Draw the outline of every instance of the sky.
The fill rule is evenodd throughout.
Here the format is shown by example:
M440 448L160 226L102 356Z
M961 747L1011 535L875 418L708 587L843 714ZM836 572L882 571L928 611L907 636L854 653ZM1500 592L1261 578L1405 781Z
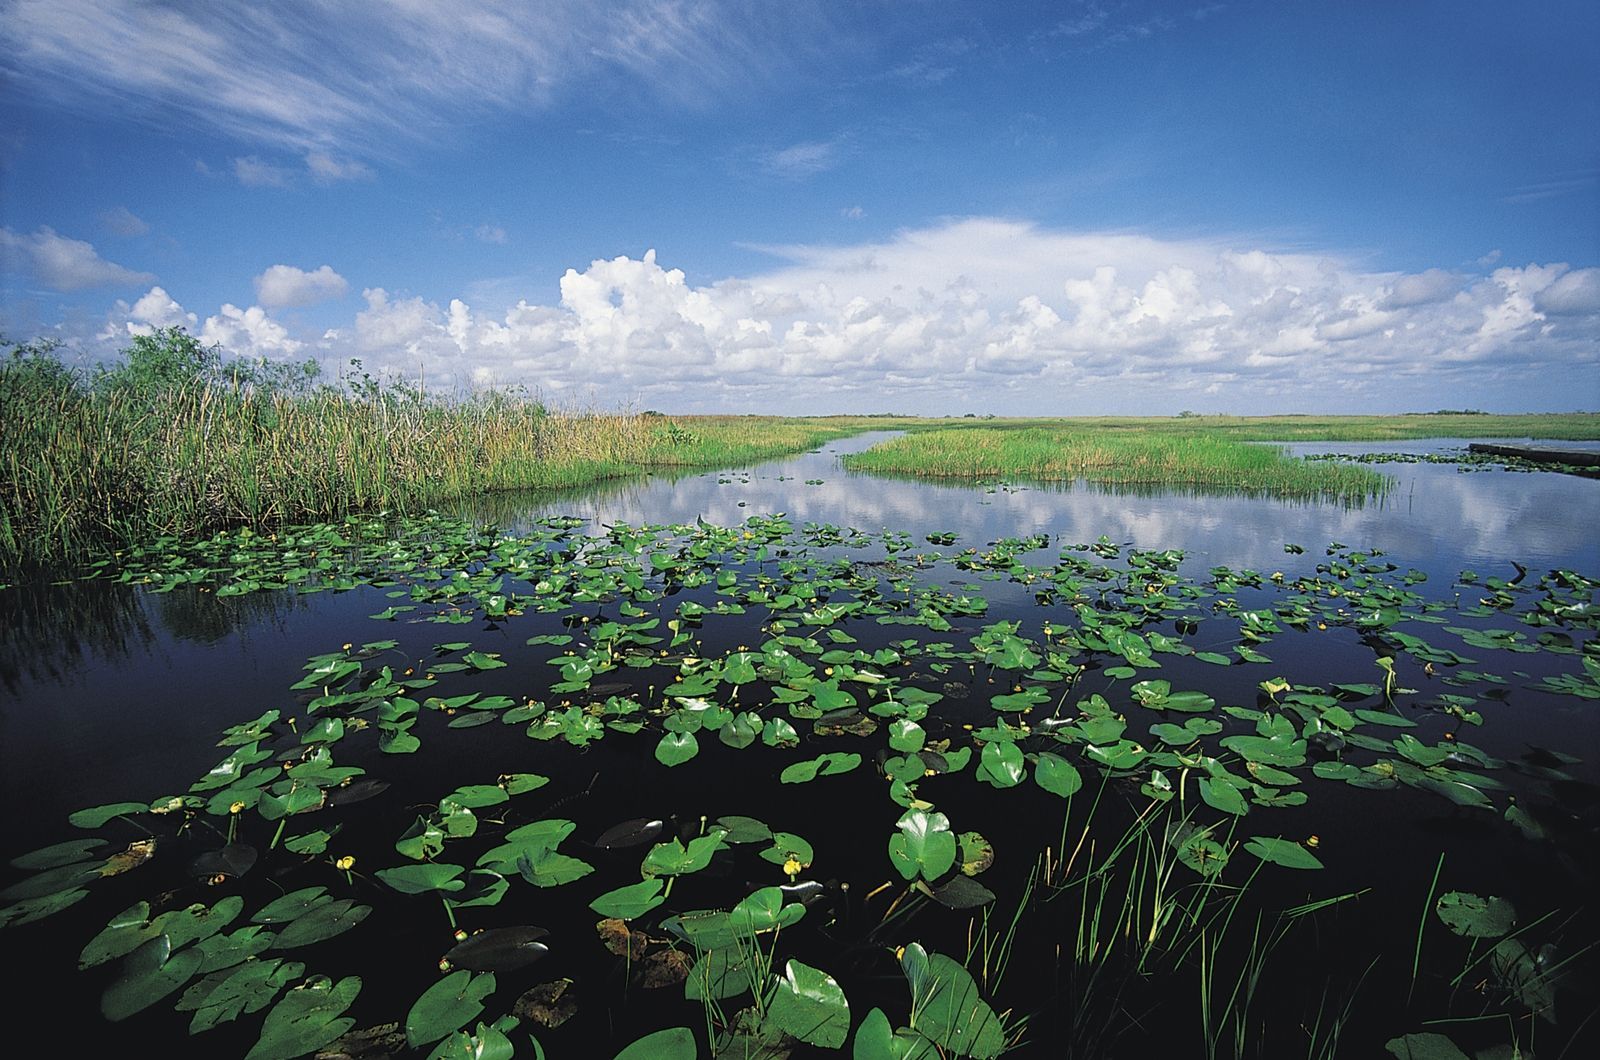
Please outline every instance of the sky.
M239 357L320 361L329 379L359 368L447 393L521 385L557 407L703 412L1058 415L1600 409L1600 6L1589 0L1515 4L1469 0L1269 0L1219 3L671 0L158 2L126 0L0 0L0 333L13 342L55 337L75 363L103 360L154 328L177 325Z

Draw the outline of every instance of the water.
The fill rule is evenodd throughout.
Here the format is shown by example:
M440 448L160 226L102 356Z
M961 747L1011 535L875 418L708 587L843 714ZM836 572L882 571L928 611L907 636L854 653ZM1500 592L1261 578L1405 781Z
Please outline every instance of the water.
M1444 464L1382 464L1396 484L1385 496L1354 504L1086 485L943 485L848 473L837 459L885 438L873 433L758 467L614 483L557 500L500 496L477 503L473 514L515 529L550 514L578 515L596 535L612 524L738 523L784 512L791 522L904 531L921 551L926 533L955 532L959 549L1043 533L1050 545L1025 554L1028 563L1049 566L1063 546L1102 540L1137 549L1184 549L1183 574L1200 582L1212 566L1311 577L1334 541L1423 573L1418 592L1446 602L1474 590L1454 583L1463 569L1509 581L1522 568L1599 573L1600 482L1558 474L1462 473ZM301 677L305 659L344 644L393 637L413 660L442 640L465 640L512 663L464 687L539 696L549 670L522 640L566 628L549 615L444 628L369 620L394 601L379 587L309 596L278 592L230 599L185 590L159 596L100 582L0 592L0 793L14 812L3 849L7 858L69 836L65 815L87 805L179 793L218 760L218 731L272 708L299 709L285 689ZM780 765L855 744L821 739L774 761L703 739L700 760L668 773L650 755L656 735L628 742L614 735L581 755L491 726L450 733L456 756L370 756L359 761L395 784L401 826L452 787L523 769L552 777L532 815L571 816L589 839L608 824L645 813L691 829L701 813L748 813L816 839L827 879L852 885L812 919L834 918L822 937L795 934L796 955L841 976L857 1025L872 1003L904 1021L903 983L867 926L884 908L863 897L890 869L880 852L899 809L878 796L857 802L881 733L860 747L870 760L858 773L797 788L775 782ZM1318 832L1328 868L1315 876L1314 896L1375 891L1341 905L1311 929L1344 937L1345 946L1324 944L1313 974L1281 976L1284 1004L1328 981L1360 982L1363 952L1406 950L1386 971L1403 971L1440 848L1450 851L1441 887L1511 894L1537 912L1595 882L1592 852L1515 841L1441 799L1352 790L1315 798L1291 827ZM1527 689L1533 678L1574 670L1571 659L1533 653L1514 660L1531 677L1479 702L1488 724L1462 736L1510 759L1537 745L1577 757L1554 788L1508 775L1529 806L1560 807L1568 835L1595 837L1600 733L1589 702ZM105 883L68 913L0 933L7 955L36 969L16 998L18 1013L65 1003L81 1055L111 1049L115 1036L92 1010L110 972L73 973L77 948L110 916L159 881L191 901L216 899L188 882L177 855ZM580 980L584 1018L563 1030L539 1032L553 1055L609 1055L642 1029L694 1021L659 992L624 992L587 933L592 917L572 886L539 891L519 915L557 931L552 956L508 984L572 974ZM1266 676L1317 673L1319 683L1374 681L1371 651L1357 641L1287 634L1268 646L1274 665L1220 668L1167 656L1158 675L1179 688L1206 687L1221 703L1256 704ZM988 884L1014 902L1036 847L1054 843L1061 823L1018 814L1013 793L970 784L957 798L939 778L928 783L957 830L980 829L1001 854ZM362 1020L401 1018L435 960L360 928L364 952L387 954L392 984L331 944L306 951L310 972L367 975ZM941 566L923 574L926 583L987 596L991 610L944 635L960 644L997 619L1017 619L1036 635L1041 613L1031 588ZM189 1041L169 999L123 1025L169 1055L243 1055L260 1018ZM1054 998L1034 1015L1033 1051L1072 1033L1071 998L1085 996L1082 982L1041 983L1060 968L1020 955L1010 985L1029 998ZM379 800L351 814L343 846L372 868L394 862L395 807ZM727 876L685 878L686 902L725 907L763 883L744 860ZM1358 1041L1378 1048L1388 1034L1421 1029L1387 987L1361 995L1371 1026ZM248 879L253 893L340 881L323 860L312 859L283 877ZM968 694L939 705L952 729L992 719L982 678ZM962 957L965 919L923 917L914 936ZM1443 451L1464 441L1298 445L1294 452ZM753 625L707 626L705 652L723 652L764 637ZM1035 932L1074 932L1070 895L1038 911ZM615 887L641 852L585 853ZM911 631L871 625L850 629L870 652ZM1280 908L1314 895L1279 878L1262 889ZM1423 696L1453 695L1454 687L1408 666ZM439 921L437 902L404 899L405 915ZM1091 673L1081 690L1126 696L1125 686ZM1259 809L1245 820L1240 841L1277 820ZM817 550L876 562L889 556L877 548ZM375 884L357 892L386 912L395 899ZM1297 957L1318 945L1303 930L1284 945ZM1115 799L1095 828L1127 823ZM1591 928L1581 920L1562 941L1569 953ZM1431 744L1447 726L1426 718L1418 733Z

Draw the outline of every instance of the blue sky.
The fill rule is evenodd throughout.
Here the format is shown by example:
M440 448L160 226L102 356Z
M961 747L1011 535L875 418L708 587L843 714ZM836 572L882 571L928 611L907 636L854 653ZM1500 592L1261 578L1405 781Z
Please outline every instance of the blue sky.
M176 323L241 355L362 364L445 388L523 383L562 405L732 412L1123 413L1600 408L1600 14L1593 3L958 3L935 0L862 3L159 3L9 0L0 4L0 256L0 329L13 340L51 334L94 359L152 327Z

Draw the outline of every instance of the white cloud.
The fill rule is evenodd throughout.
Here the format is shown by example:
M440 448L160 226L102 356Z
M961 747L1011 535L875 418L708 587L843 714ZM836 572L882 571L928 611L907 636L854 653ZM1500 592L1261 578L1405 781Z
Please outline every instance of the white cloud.
M465 114L545 108L570 91L585 91L600 77L620 78L660 98L691 105L728 92L748 93L784 68L803 64L840 38L809 5L747 5L734 0L688 4L675 0L628 0L598 4L482 0L467 7L399 1L365 4L157 4L134 0L10 0L0 27L10 85L93 113L122 107L182 129L199 121L229 136L303 157L317 179L348 179L366 175L359 161L392 154L397 142L423 140L455 126Z
M207 345L219 345L231 353L253 358L280 358L296 355L305 344L292 338L283 326L270 318L264 309L258 306L241 309L231 304L224 304L217 314L207 318L198 336L201 342Z
M233 165L235 177L241 184L251 187L287 187L292 181L292 172L286 168L262 160L254 155L234 158Z
M373 170L365 164L355 160L337 158L323 151L312 151L306 155L306 165L313 179L319 183L328 184L340 181L361 180L371 179L374 175Z
M864 208L859 205L854 205L849 207L841 209L840 213L845 219L854 220L862 219L866 214Z
M135 237L147 234L150 230L149 224L134 214L124 205L101 213L101 221L105 228L114 235L125 237Z
M0 256L7 271L32 274L39 283L52 290L66 292L109 286L125 286L152 282L155 278L152 274L133 270L106 260L99 255L91 243L62 236L46 225L29 235L18 234L7 228L0 229Z
M1015 221L977 218L900 232L885 240L847 245L767 248L778 260L762 273L699 284L646 254L598 260L562 275L556 305L519 300L506 310L367 289L353 321L301 346L259 308L225 307L205 323L205 338L257 354L314 353L331 365L359 355L367 366L431 380L520 383L612 407L631 403L674 411L1001 411L1022 414L1117 412L1168 414L1185 407L1238 411L1400 411L1458 405L1505 407L1507 393L1539 407L1567 408L1600 391L1600 271L1554 264L1499 268L1488 275L1450 273L1450 292L1436 275L1369 272L1348 259L1197 240L1166 240L1120 233L1054 231ZM1401 305L1409 279L1420 283L1430 299Z
M1456 293L1462 287L1460 278L1442 269L1433 268L1419 274L1399 276L1394 282L1390 293L1383 303L1389 308L1401 308L1422 305L1442 300Z
M769 151L759 157L760 166L771 174L789 179L802 179L825 171L837 165L839 158L839 145L837 141L815 141L798 143L785 148Z
M1557 314L1587 314L1600 313L1600 268L1591 267L1566 273L1539 292L1537 298L1538 307L1546 313Z
M260 304L271 308L308 305L341 297L348 291L348 282L327 264L309 272L289 265L278 264L268 268L253 280Z
M473 234L480 242L503 245L507 242L507 233L503 227L487 224L479 224L473 230Z
M104 330L98 336L101 340L119 345L129 337L151 334L157 329L177 326L193 331L198 324L197 316L187 312L161 286L155 286L131 305L123 301L117 301Z
M156 286L132 304L117 302L98 338L109 346L121 347L129 337L151 334L155 329L178 326L194 334L205 345L220 345L228 353L253 358L281 359L297 355L307 347L305 343L290 336L286 328L271 318L265 309L257 305L243 309L231 304L223 304L216 314L207 317L202 324L196 314L188 311L161 287Z

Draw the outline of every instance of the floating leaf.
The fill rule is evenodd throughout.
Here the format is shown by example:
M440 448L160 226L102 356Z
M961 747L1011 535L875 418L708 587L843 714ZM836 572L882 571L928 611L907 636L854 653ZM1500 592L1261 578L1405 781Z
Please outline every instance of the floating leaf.
M589 903L589 907L602 916L626 920L638 917L662 904L664 885L661 879L653 878L606 892Z
M846 753L828 752L815 759L791 764L780 773L780 781L784 783L798 783L809 782L817 777L845 773L857 768L863 759L856 753Z
M957 853L957 841L950 829L948 818L942 813L930 813L917 809L911 809L901 816L897 824L898 833L890 838L888 848L890 860L905 879L912 880L919 876L930 881L939 878L954 865Z
M286 925L273 941L272 949L289 949L312 944L341 934L362 922L373 911L371 906L358 904L352 899L340 899L318 904Z
M38 849L11 859L10 866L27 871L38 871L56 868L89 860L89 851L104 845L105 840L92 837L67 841Z
M1426 1032L1409 1034L1389 1040L1386 1044L1386 1050L1398 1060L1469 1060L1468 1056L1447 1037L1438 1033Z
M146 812L149 808L148 804L131 802L119 802L77 811L68 817L69 823L82 829L97 829L113 818L130 814Z
M1205 802L1212 807L1227 813L1242 816L1248 812L1248 806L1238 788L1224 779L1212 777L1203 777L1198 782L1201 795Z
M1497 938L1507 934L1516 923L1516 913L1512 903L1505 899L1493 896L1485 897L1465 892L1453 891L1441 895L1436 904L1436 912L1440 919L1455 934L1475 938Z
M1064 798L1069 797L1081 789L1083 781L1078 769L1064 758L1048 752L1041 752L1035 761L1034 780L1039 787Z
M654 1032L635 1041L616 1054L615 1060L697 1060L698 1051L693 1032L684 1026Z
M188 1030L192 1034L198 1034L224 1022L232 1021L240 1015L256 1012L270 1004L282 989L303 974L304 966L297 962L285 962L278 958L249 962L216 973L190 987L176 1006L179 1011L195 1011Z
M714 829L705 835L694 839L686 846L676 838L662 844L655 845L646 856L642 864L643 872L658 876L687 874L701 870L707 866L715 852L722 847L723 832L719 829Z
M164 933L141 943L124 961L120 977L107 988L101 999L101 1012L109 1021L118 1022L161 1000L181 987L198 969L203 959L202 953L192 947L173 952L171 939Z
M1320 869L1324 867L1319 859L1297 843L1279 838L1257 836L1250 839L1245 845L1245 849L1265 861L1296 869Z
M413 894L425 893L429 891L459 891L465 886L465 882L456 878L465 870L463 866L443 863L426 863L415 865L408 865L377 871L376 876L393 889L402 893Z
M436 1041L477 1017L483 1010L483 999L497 988L494 972L476 974L464 969L449 974L432 985L414 1002L405 1019L406 1041L414 1048Z
M832 976L794 959L789 959L769 1006L766 1016L776 1028L799 1040L825 1048L836 1049L843 1045L849 1033L850 1017L848 1003L842 990Z
M664 827L664 822L658 819L638 818L622 822L606 830L592 844L599 849L623 849L640 845L650 841L660 834Z
M913 956L909 967L905 956L912 956L912 947L908 946L902 960L915 1000L911 1027L948 1053L986 1060L999 1056L1006 1046L1005 1034L999 1019L981 996L971 975L957 962L940 954L925 954L920 946L915 947L925 967L912 972L919 959Z
M668 767L680 765L694 758L699 752L698 742L692 733L667 732L661 739L655 749L655 758Z
M532 963L548 953L548 946L541 941L550 934L544 929L529 925L488 929L469 936L446 953L445 958L455 967L475 971L514 971Z
M352 1027L355 1020L340 1015L353 1003L361 988L360 977L349 976L336 983L324 976L316 976L284 994L265 1019L259 1039L244 1060L290 1060L323 1047L338 1038Z

